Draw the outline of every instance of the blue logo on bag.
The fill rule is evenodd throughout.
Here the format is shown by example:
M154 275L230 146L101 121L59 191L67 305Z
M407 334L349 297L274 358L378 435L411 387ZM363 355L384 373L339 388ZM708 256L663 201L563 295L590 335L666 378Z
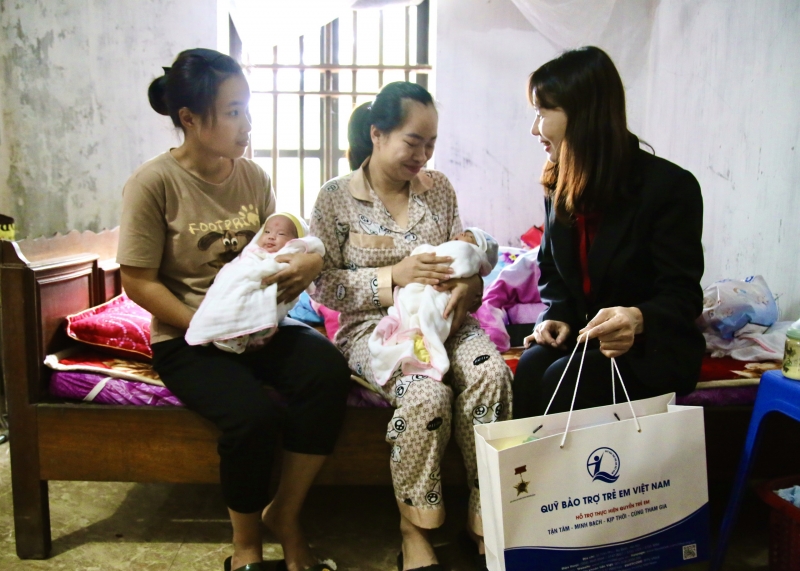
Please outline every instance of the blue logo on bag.
M618 454L613 450L607 447L601 447L591 453L587 461L587 471L592 477L592 481L599 480L608 483L616 482L619 476L620 464L620 459Z

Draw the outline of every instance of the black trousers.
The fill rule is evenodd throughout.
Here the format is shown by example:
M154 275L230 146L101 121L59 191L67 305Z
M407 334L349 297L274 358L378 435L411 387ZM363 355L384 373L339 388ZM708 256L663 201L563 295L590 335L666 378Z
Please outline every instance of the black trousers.
M546 346L534 345L522 354L513 380L514 419L543 415L565 369L574 345L566 351ZM599 351L599 344L593 339L587 348L574 408L581 409L612 404L611 361ZM583 348L579 346L547 414L568 411L572 400ZM638 379L622 355L616 361L629 396L633 400L652 397L659 394ZM618 378L615 381L616 403L625 402L625 394Z
M268 503L268 488L276 440L282 431L284 449L296 453L329 455L332 451L342 424L350 378L349 366L340 351L319 333L297 321L286 319L271 340L260 350L240 354L228 353L211 346L189 346L182 337L153 344L153 365L166 386L189 408L215 424L222 433L219 439L220 477L225 500L229 508L242 513L261 511ZM264 384L273 387L285 403L278 403L264 388Z

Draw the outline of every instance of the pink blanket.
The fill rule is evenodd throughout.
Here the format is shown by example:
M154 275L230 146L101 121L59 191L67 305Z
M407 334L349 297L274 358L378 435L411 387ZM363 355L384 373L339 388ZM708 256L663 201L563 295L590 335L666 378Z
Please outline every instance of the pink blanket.
M501 352L507 351L510 347L510 339L505 327L508 323L534 323L546 306L541 300L538 287L540 271L536 260L538 249L534 249L517 258L510 266L504 267L497 278L484 292L483 303L476 315L484 329Z

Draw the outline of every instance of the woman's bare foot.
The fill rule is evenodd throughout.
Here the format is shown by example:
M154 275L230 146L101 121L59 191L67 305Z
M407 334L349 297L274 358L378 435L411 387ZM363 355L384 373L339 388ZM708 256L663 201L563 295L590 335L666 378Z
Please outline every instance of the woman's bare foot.
M483 536L477 535L472 529L468 528L466 530L470 538L476 543L478 550L478 554L485 555L485 546Z
M429 530L418 527L411 523L408 519L401 515L400 529L403 540L402 544L403 564L404 570L413 569L427 566L438 563L433 547L429 540Z
M299 519L288 516L272 503L262 511L262 521L266 526L277 538L283 548L284 558L288 571L302 571L320 562L313 554L300 526Z

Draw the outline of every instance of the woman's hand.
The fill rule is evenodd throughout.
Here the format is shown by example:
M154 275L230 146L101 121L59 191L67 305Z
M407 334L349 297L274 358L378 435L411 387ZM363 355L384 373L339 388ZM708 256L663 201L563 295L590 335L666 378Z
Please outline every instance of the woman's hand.
M279 263L288 263L290 266L261 281L264 286L268 286L277 283L278 287L277 303L289 302L299 296L321 272L323 265L323 258L317 253L297 253L278 256L274 260Z
M434 286L449 279L453 271L449 266L454 260L450 257L439 257L432 253L425 253L406 257L400 262L392 266L392 279L393 285L404 287L412 282Z
M481 304L483 291L483 280L478 274L467 278L451 279L433 287L439 292L449 291L451 296L442 316L446 319L452 314L453 318L450 331L450 335L459 330L463 324L467 314L478 310Z
M607 358L614 358L625 354L633 345L635 335L643 333L644 329L643 317L641 311L635 307L612 307L601 309L597 314L579 333L580 337L585 335L588 339L597 338L600 342L600 350Z
M563 348L565 342L569 336L571 329L567 323L553 320L546 320L536 325L533 333L524 339L524 348L529 348L532 342L542 345L550 346L556 348Z

